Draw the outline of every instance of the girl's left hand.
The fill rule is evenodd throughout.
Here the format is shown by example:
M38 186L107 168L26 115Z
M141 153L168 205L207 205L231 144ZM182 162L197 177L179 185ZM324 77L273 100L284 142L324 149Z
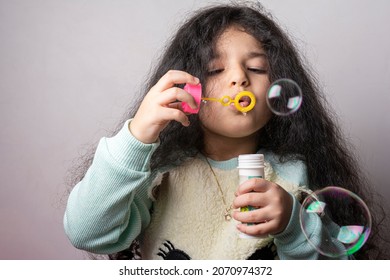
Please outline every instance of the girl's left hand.
M243 212L237 211L233 212L233 218L243 223L237 225L238 230L248 235L261 236L266 236L270 234L277 234L284 231L290 219L292 208L293 200L290 194L277 184L260 178L254 178L246 181L239 186L236 192L236 197L233 201L233 208L241 208L249 205L257 209L251 211ZM252 223L252 225L248 225L245 223Z

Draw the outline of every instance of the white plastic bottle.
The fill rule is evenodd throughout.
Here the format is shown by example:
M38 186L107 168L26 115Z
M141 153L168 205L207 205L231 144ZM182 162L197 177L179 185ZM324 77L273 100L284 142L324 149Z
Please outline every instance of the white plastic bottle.
M239 183L241 184L246 181L252 178L264 178L264 154L242 154L244 155L239 155L238 159L239 179ZM256 208L248 205L247 207L243 207L239 210L242 212L246 211L250 211ZM245 234L240 232L239 235L242 238L258 238L258 237L250 235Z

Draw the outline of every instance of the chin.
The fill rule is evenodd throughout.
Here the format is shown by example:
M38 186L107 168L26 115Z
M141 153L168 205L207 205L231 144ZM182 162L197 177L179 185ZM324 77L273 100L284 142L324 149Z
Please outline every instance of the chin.
M256 129L252 127L251 129L243 129L242 127L240 128L235 129L233 128L229 129L229 131L225 131L224 135L227 137L234 138L246 138L252 136L258 132L256 131L260 130L256 128Z

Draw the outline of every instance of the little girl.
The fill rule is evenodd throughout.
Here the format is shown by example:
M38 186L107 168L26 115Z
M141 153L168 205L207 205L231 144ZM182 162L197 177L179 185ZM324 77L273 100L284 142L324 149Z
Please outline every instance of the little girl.
M241 5L221 5L200 10L180 28L165 53L145 90L145 96L135 112L129 114L121 129L112 138L102 138L95 153L92 164L70 194L64 219L65 230L74 247L94 253L109 254L111 258L178 259L316 259L323 257L308 243L299 226L299 211L302 192L313 191L331 185L341 186L356 193L369 203L357 168L330 116L321 102L322 97L309 73L305 70L293 45L276 24L258 8ZM298 83L303 93L303 105L292 116L282 117L272 114L266 103L266 93L271 83L280 78L289 78ZM250 91L256 96L256 106L244 115L233 106L223 106L216 102L201 103L199 113L190 115L183 112L182 101L195 109L198 105L190 94L183 89L184 84L199 85L201 82L204 96L218 98L227 95L233 98L241 91ZM265 178L251 179L238 185L237 157L242 154L263 153L266 163ZM314 227L315 222L311 216L304 216L305 222L313 239L327 238L323 227ZM371 238L362 250L356 254L356 258L369 258L378 252ZM240 212L240 208L249 205L255 207L254 211ZM255 238L239 238L240 231ZM242 106L248 106L248 100L241 100ZM374 219L374 233L377 225Z

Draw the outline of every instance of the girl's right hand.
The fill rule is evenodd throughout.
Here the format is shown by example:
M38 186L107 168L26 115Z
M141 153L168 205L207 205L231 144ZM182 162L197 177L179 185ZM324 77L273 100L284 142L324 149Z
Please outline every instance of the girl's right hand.
M188 93L182 89L174 86L176 84L183 84L187 83L195 85L199 84L199 79L185 72L176 70L170 70L154 85L146 95L132 121L130 122L129 129L135 138L146 144L150 144L157 141L160 133L168 124L170 121L174 120L179 122L184 126L189 126L189 120L186 114L181 109L181 102L185 102L189 104L191 108L196 109L197 105L193 97Z

